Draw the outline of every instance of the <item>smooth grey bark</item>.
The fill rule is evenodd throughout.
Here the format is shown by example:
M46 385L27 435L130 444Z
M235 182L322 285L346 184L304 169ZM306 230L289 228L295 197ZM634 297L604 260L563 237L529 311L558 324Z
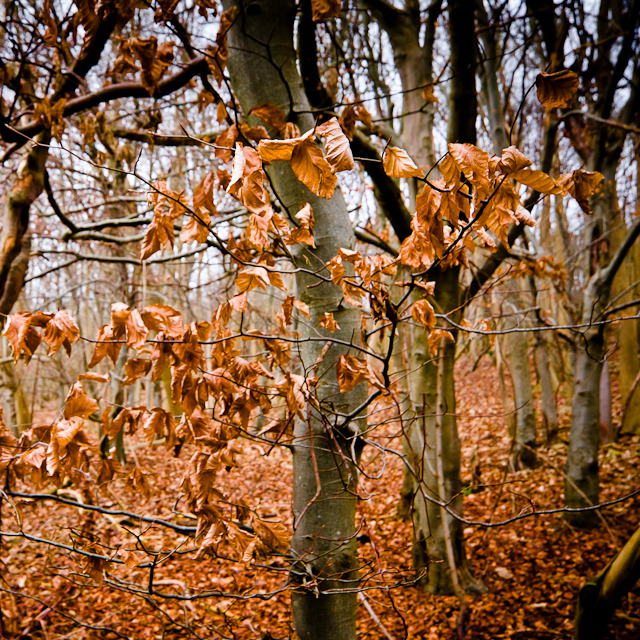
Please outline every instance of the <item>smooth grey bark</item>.
M355 528L357 473L351 445L358 430L357 421L352 421L341 430L334 426L344 421L335 413L349 414L362 404L366 393L365 385L359 385L349 394L340 394L334 366L345 349L334 344L328 350L316 373L319 381L313 392L316 401L309 403L305 420L299 420L295 426L293 448L294 529L291 550L294 560L290 576L295 587L292 597L294 627L301 640L352 640L356 634L358 568ZM314 122L298 71L293 43L293 29L296 6L294 0L261 0L249 2L224 0L225 10L235 5L238 10L229 38L229 71L235 94L246 114L254 106L267 102L277 105L303 132L313 128ZM268 171L275 194L286 212L292 217L306 201L311 204L315 219L315 249L302 251L297 258L300 267L318 269L335 255L340 247L354 247L354 236L342 194L338 188L330 201L313 196L297 179L288 164L280 162L269 167ZM348 341L359 334L360 311L344 304L341 290L329 282L318 285L315 277L298 272L296 281L299 297L308 304L312 321L300 325L301 338L311 333ZM325 344L318 342L303 342L300 351L303 372L312 372ZM341 329L332 334L317 326L325 312L332 312Z
M531 468L536 465L536 419L530 375L527 334L522 332L513 332L506 335L508 359L513 384L514 402L516 409L516 421L512 454L512 464L514 469Z
M505 121L502 97L498 83L499 61L498 45L496 29L492 27L483 0L476 0L476 9L478 28L484 51L484 58L479 68L482 84L482 91L484 95L490 124L495 154L501 155L502 150L509 146L509 137Z
M452 594L456 592L454 583L471 592L481 591L483 586L471 576L465 555L462 527L454 516L447 516L454 557L448 558L441 508L432 500L451 501L452 510L462 513L460 466L460 444L455 416L455 388L453 376L456 345L446 344L440 369L441 383L441 401L447 409L438 428L442 447L441 457L444 480L438 477L436 460L438 367L429 351L427 335L421 327L411 331L410 368L410 389L414 418L407 421L406 445L412 469L403 486L403 495L412 493L413 543L413 564L418 571L423 572L422 584L426 591L438 594ZM366 4L389 36L403 87L403 137L406 148L418 164L434 163L433 138L433 105L422 99L422 86L433 81L432 59L436 20L441 11L441 2L433 2L430 7L425 28L424 45L420 44L420 9L417 0L406 0L403 9L398 9L385 0L367 0ZM450 40L452 45L452 74L448 136L451 142L476 142L475 124L477 107L475 85L475 53L474 16L467 4L459 0L449 5ZM431 275L436 281L435 300L440 310L446 312L456 308L460 301L459 267ZM458 572L457 581L452 578L451 566Z
M551 446L556 442L558 433L558 419L557 408L546 341L538 333L534 350L537 371L540 384L541 405L542 413L542 422L545 434L546 445Z
M515 469L534 466L536 461L535 449L536 435L536 422L529 368L528 353L528 335L524 333L509 333L506 337L508 359L513 385L516 414L512 463ZM492 27L483 0L477 0L476 4L479 32L484 51L484 59L481 67L482 93L484 97L493 140L495 155L501 155L502 151L509 146L509 138L505 122L502 97L498 83L499 55L496 29ZM515 308L519 307L516 295L512 299Z
M616 439L613 432L612 413L612 403L610 377L610 373L608 359L605 357L602 368L600 383L600 411L599 422L601 442L606 443L612 442Z
M609 240L604 241L615 221L618 206L615 191L616 171L628 133L624 126L599 126L592 136L584 136L585 129L577 124L567 129L572 145L590 171L601 171L605 179L603 191L592 199L593 214L586 235L590 251L587 269L589 280L581 299L576 319L589 326L577 340L574 373L573 407L569 449L566 467L565 498L568 507L585 507L592 503L597 504L599 495L598 462L600 407L600 379L606 342L603 327L590 324L595 320L601 320L611 292L612 281L638 234L638 223L634 223L618 249L610 249ZM600 70L594 77L598 100L591 103L592 114L603 121L614 120L623 125L633 122L640 106L640 61L634 46L640 21L640 2L620 5L618 15L611 3L602 1L598 8L597 33L590 35L597 43L593 65ZM564 41L567 34L565 18L557 12L558 5L546 1L542 3L530 1L528 5L542 32L546 53L545 67L554 72L562 66ZM597 524L596 512L575 512L566 514L567 521L582 526ZM624 79L629 65L633 69L631 83ZM625 94L624 103L620 92Z
M582 324L591 326L584 330L576 346L570 441L565 470L565 501L568 508L581 508L597 505L599 501L598 450L600 442L600 383L606 347L603 325L591 324L596 320L601 320L608 301L613 280L625 257L640 233L640 219L637 219L605 269L597 269L587 285L584 295ZM595 511L566 513L566 518L572 525L585 527L595 526L599 519Z
M419 166L433 166L436 161L433 136L435 105L423 98L422 93L425 86L433 82L433 48L435 36L436 23L442 9L442 0L434 0L427 11L426 20L421 20L420 0L405 0L402 9L396 8L387 0L365 0L363 4L369 8L380 25L387 33L392 47L395 63L404 89L402 111L402 138L401 143ZM421 183L410 179L410 198L413 205Z
M412 335L411 366L412 375L411 392L415 416L409 435L417 481L413 512L414 535L413 557L414 567L426 571L422 582L425 590L437 594L458 594L460 590L475 593L485 590L483 585L473 578L465 555L463 528L459 520L450 514L443 515L443 510L429 498L450 503L451 510L462 516L460 443L455 414L456 401L454 380L455 342L445 344L439 368L429 351L426 333L420 329ZM475 85L475 33L474 14L465 2L455 0L449 3L449 31L452 78L450 86L448 136L450 142L476 142L475 122L477 111L477 99ZM460 321L460 312L456 311L461 302L460 267L454 267L442 272L438 270L431 276L436 282L434 299L439 312L452 312L453 321ZM443 478L438 478L436 439L440 437ZM440 402L446 409L445 415L438 416L438 386L440 382ZM443 517L447 517L447 527L443 526Z
M454 558L449 558L442 508L433 500L449 502L450 510L461 517L463 512L462 482L460 477L461 461L461 446L457 426L454 372L456 344L448 342L442 347L440 366L429 350L426 334L423 330L421 335L415 331L412 337L411 358L411 392L415 416L408 433L416 482L413 504L414 545L412 554L415 568L424 572L422 583L427 592L442 595L456 594L456 586L469 593L479 593L485 590L483 585L472 576L466 556L462 523L453 515L447 513L447 527ZM435 276L436 286L436 300L443 309L455 309L460 294L459 279L459 268L455 267ZM440 449L443 478L438 475L438 455ZM452 317L455 323L460 320L458 311ZM457 570L456 580L452 574L452 565Z

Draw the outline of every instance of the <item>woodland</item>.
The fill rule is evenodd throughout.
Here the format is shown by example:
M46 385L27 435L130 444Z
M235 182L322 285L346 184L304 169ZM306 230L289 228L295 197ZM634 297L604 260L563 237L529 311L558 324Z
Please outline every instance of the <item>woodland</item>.
M637 639L640 635L640 89L640 0L3 0L0 10L0 535L0 639L215 639L308 640Z

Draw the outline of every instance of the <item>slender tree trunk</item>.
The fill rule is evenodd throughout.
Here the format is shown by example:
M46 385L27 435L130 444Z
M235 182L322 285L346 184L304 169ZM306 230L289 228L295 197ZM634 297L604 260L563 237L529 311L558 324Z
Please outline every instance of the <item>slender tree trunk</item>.
M443 397L447 412L442 418L442 449L444 477L443 482L438 481L435 453L438 369L432 361L424 332L415 331L412 340L412 390L413 409L420 417L414 421L411 430L410 441L420 459L419 471L421 478L420 490L416 495L414 513L414 563L417 568L425 567L426 574L423 583L426 590L438 594L456 594L456 583L469 592L483 591L482 585L472 577L465 555L463 529L458 519L449 516L448 526L455 558L449 559L442 521L442 509L427 498L432 497L445 502L451 501L451 509L462 514L462 503L460 471L460 445L455 414L456 403L454 378L455 344L446 344L441 368ZM463 0L453 0L449 5L449 30L452 74L448 134L449 142L476 142L477 99L475 85L475 32L474 13ZM441 312L452 312L458 320L459 313L454 312L460 302L459 267L436 274L435 302ZM451 574L452 565L458 573L456 581ZM445 486L446 495L440 495L439 486Z
M413 559L415 568L426 571L422 586L429 592L442 595L456 593L451 567L456 567L458 583L466 592L477 593L484 591L484 586L472 577L465 554L462 524L454 516L448 515L448 526L454 554L453 562L448 558L442 509L429 498L442 502L450 502L450 509L462 516L462 483L460 477L460 441L457 428L454 371L456 345L449 342L445 345L440 370L429 350L425 332L414 332L412 340L411 384L414 409L416 416L410 430L409 437L416 467L416 476L419 480L415 496L413 513L414 535ZM459 268L452 268L436 277L437 302L444 309L455 309L459 299ZM436 455L438 379L441 375L442 403L446 410L441 417L441 441L444 478L439 480ZM441 485L445 488L444 496L439 491Z
M612 413L612 403L611 392L610 371L608 361L605 356L602 368L600 382L600 414L599 418L600 438L602 443L609 443L615 441L615 436L613 428Z
M530 374L528 351L528 337L526 333L507 333L507 340L508 360L513 383L514 401L516 408L516 427L514 435L514 445L512 455L512 463L515 470L534 467L536 463L536 420Z
M540 383L541 404L543 425L545 432L546 445L551 446L556 442L558 433L558 418L556 401L546 341L539 334L536 337L535 352L536 366Z
M565 499L566 505L571 508L581 508L597 504L599 499L598 452L600 441L599 421L600 417L600 380L602 369L602 357L604 353L604 341L599 331L593 331L591 335L585 337L576 354L574 380L574 392L572 402L572 418L569 449L566 462ZM590 512L567 514L567 520L576 526L595 526L598 522L597 513Z
M600 326L589 326L578 339L576 346L570 441L566 464L565 495L566 505L571 508L582 508L599 504L599 480L598 451L601 439L600 433L601 379L606 347L604 328ZM582 325L590 325L594 319L599 319L609 300L613 279L631 245L625 247L621 245L616 254L619 259L610 258L610 264L604 269L599 266L608 256L603 255L598 243L593 246L591 261L592 275L582 297ZM605 167L605 187L602 194L593 199L594 225L605 224L616 199L614 178L616 163ZM597 526L599 519L595 511L567 513L566 520L575 526L586 527ZM632 241L637 235L627 234L627 241Z
M333 344L325 354L317 372L318 383L314 391L317 403L310 402L306 417L295 425L293 446L294 522L292 553L295 559L291 575L295 589L292 596L294 627L301 640L354 640L356 626L358 567L355 528L357 476L356 461L352 457L352 439L359 428L354 420L341 431L331 425L337 421L332 411L348 414L363 402L367 388L361 384L348 394L340 394L335 373L335 362L345 350ZM296 64L296 56L293 46L294 0L260 0L249 2L224 0L225 10L236 5L238 13L229 35L229 70L235 93L245 113L258 104L269 102L280 107L289 121L296 123L302 132L311 129L314 123ZM293 216L304 203L309 202L314 212L316 249L300 252L300 266L318 268L335 256L340 247L354 247L353 232L340 189L328 201L314 196L297 179L287 163L275 163L268 170L276 194L286 212ZM342 291L329 282L316 287L317 279L298 272L296 279L299 297L308 304L314 333L349 341L360 331L360 311L343 304ZM316 341L302 343L301 356L303 371L312 370L325 346ZM326 311L333 313L341 329L330 335L317 325ZM304 324L299 327L303 340L309 331Z
M4 322L5 314L9 314L22 289L28 265L30 242L28 231L30 207L44 189L44 178L45 166L48 155L49 132L45 131L37 135L34 142L30 142L28 149L20 163L13 183L6 198L0 242L0 314L0 327Z

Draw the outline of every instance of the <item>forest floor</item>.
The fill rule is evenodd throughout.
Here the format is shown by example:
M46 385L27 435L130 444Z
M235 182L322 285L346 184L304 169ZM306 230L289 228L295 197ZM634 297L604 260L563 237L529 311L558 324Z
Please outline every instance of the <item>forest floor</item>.
M217 589L229 595L181 601L147 597L149 568L123 567L113 569L111 581L126 580L141 592L136 596L84 577L85 564L64 550L17 538L3 538L0 550L0 600L5 638L44 638L52 640L88 638L187 638L191 629L198 638L290 638L290 593L286 586L286 565L283 558L270 558L261 566L217 557L196 558L191 541L156 527L111 519L52 503L21 503L25 533L70 545L71 534L81 529L99 534L104 545L95 549L115 557L121 544L132 550L132 533L147 550L172 549L182 540L180 550L157 564L153 578L156 590L186 596L205 589ZM578 591L584 580L600 571L640 523L639 497L603 510L603 527L588 532L570 528L559 515L535 516L497 528L465 526L467 553L473 574L486 585L488 593L468 598L467 639L550 639L571 637ZM403 478L400 458L371 447L364 451L358 516L361 533L369 539L359 545L365 589L359 601L359 639L458 639L457 623L461 604L456 598L427 595L415 584L411 561L411 524L397 517L398 497ZM510 442L506 430L496 371L486 357L474 372L464 358L457 367L458 412L463 451L462 482L470 486L474 468L480 472L482 487L465 497L465 518L476 521L501 521L514 516L531 503L539 510L562 506L563 470L568 436L568 408L560 402L560 443L540 450L540 465L534 470L513 472L508 465ZM276 448L267 456L267 445L245 443L239 467L220 476L232 503L243 499L262 516L277 517L290 528L291 466L288 451ZM117 482L102 499L106 505L170 519L189 452L174 460L163 448L139 447L130 456L129 466L139 465L150 470L151 498L145 498ZM640 439L627 437L615 444L601 448L601 500L608 501L638 488ZM640 637L640 584L624 601L610 626L609 639L636 640ZM388 449L401 450L398 425L387 424L375 438ZM13 512L5 502L2 511L2 531L16 530Z

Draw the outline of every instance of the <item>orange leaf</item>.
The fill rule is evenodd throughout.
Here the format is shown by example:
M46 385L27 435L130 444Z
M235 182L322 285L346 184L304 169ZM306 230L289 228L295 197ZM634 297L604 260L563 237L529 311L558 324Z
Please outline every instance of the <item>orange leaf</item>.
M123 381L124 385L130 384L141 377L145 376L150 371L152 364L151 360L143 358L133 358L128 360L127 360L124 367L126 376Z
M86 372L78 376L78 381L86 380L90 380L96 382L107 383L110 379L110 374L100 374L93 372Z
M246 269L238 274L235 282L240 292L248 291L258 287L264 289L270 284L268 273L266 269L262 267L256 267L252 268Z
M502 151L502 155L497 162L497 167L502 173L507 174L523 169L530 166L532 162L514 146L510 146Z
M383 169L388 176L395 178L423 177L423 172L414 162L405 150L395 147L388 147L385 152L383 159Z
M326 329L332 333L340 329L339 325L337 323L334 318L333 314L325 311L324 317L320 320L319 325Z
M429 332L435 327L437 319L436 320L435 312L432 306L427 300L423 299L424 300L419 300L412 305L412 318L418 323L423 325L425 329Z
M167 437L167 448L169 448L168 443L175 431L176 426L174 416L169 412L159 407L154 407L151 411L149 416L145 420L142 426L143 433L149 443L158 438Z
M108 355L115 366L122 344L119 342L115 341L113 327L110 325L102 325L98 331L96 338L96 342L93 355L88 368L93 368Z
M209 171L194 190L193 197L193 209L199 214L203 210L210 214L215 214L217 211L214 203L215 183L215 174Z
M287 140L261 140L258 145L257 150L258 154L264 163L271 163L277 161L290 161L292 156L293 150L300 141L300 138L292 138ZM307 137L313 133L308 132Z
M303 243L315 248L315 244L313 236L314 221L313 212L310 204L307 202L295 216L300 222L299 226L291 230L288 243Z
M471 183L475 185L483 184L489 182L489 157L487 153L474 145L467 143L461 144L449 144L449 152L456 163Z
M564 195L564 189L560 186L547 174L539 170L534 170L529 168L525 168L508 174L510 178L535 190L543 194Z
M82 383L78 381L72 387L69 392L65 401L63 414L66 419L76 417L87 418L98 409L98 404L96 400L86 395L83 388Z
M291 166L298 179L314 194L327 199L331 198L337 183L337 179L332 170L331 166L325 158L322 150L318 148L311 138L305 138L295 146L291 158Z
M201 243L206 242L209 234L209 227L211 220L209 213L204 209L200 209L197 215L190 215L186 222L183 225L180 235L180 240L186 243L194 241Z
M141 349L145 344L149 334L149 330L144 323L140 313L138 310L134 309L130 314L126 322L127 345L136 350Z
M570 108L579 87L579 76L574 72L566 69L553 73L541 72L536 78L537 97L541 104L548 108Z
M325 21L331 18L340 16L341 12L341 4L340 0L311 0L312 18L313 22Z
M583 170L575 170L570 174L566 174L561 177L558 182L574 197L583 211L587 214L592 214L589 198L597 192L604 177L600 172L590 172Z
M344 133L337 119L334 117L328 121L316 128L316 133L325 138L326 142L325 152L327 160L335 172L350 170L354 168L355 164L348 139Z
M63 345L68 355L71 353L71 344L79 340L80 336L79 328L67 311L63 310L56 313L53 318L49 321L46 327L42 338L50 347L48 355L52 355L58 352Z
M8 316L6 324L2 334L7 337L12 347L13 356L16 363L24 352L26 362L28 363L42 340L40 334L32 325L33 313L23 311L16 314Z
M263 103L252 108L249 113L258 117L261 119L278 134L285 128L285 116L281 109L275 105L270 103Z
M365 360L348 355L343 354L339 358L338 362L336 366L336 370L340 391L345 393L350 391L359 383L367 380L367 365Z
M438 103L439 99L434 95L434 84L427 84L423 89L421 94L423 99L425 102L434 103Z

